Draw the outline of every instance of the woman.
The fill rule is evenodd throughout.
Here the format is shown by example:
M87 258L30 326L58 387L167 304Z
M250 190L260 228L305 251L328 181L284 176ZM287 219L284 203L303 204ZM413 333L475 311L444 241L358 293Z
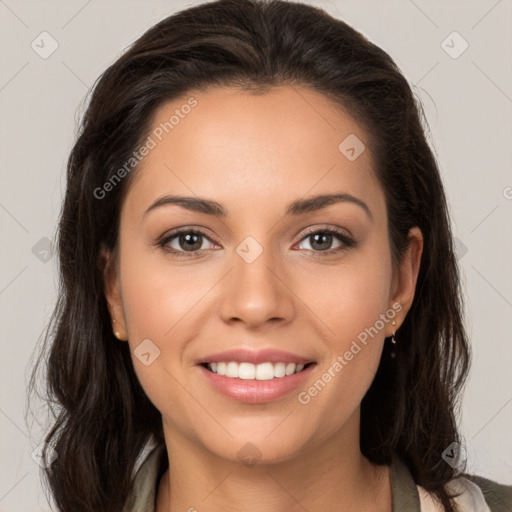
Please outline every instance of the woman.
M56 421L46 438L46 458L56 457L44 472L56 504L61 511L250 511L341 510L403 511L510 510L511 488L463 473L463 451L455 417L460 392L469 368L469 348L462 321L462 300L445 195L438 168L421 126L421 108L392 59L351 27L311 6L283 1L220 0L183 10L152 27L101 76L94 89L68 164L67 189L59 226L61 292L54 316L47 371L50 402L58 404Z

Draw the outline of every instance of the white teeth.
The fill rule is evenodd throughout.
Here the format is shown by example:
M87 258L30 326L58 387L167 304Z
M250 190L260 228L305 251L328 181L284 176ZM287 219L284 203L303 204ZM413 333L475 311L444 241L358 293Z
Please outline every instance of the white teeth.
M221 362L208 364L208 368L213 372L231 378L238 378L246 380L270 380L274 378L281 378L301 371L305 368L303 364L286 363L282 362L274 363L267 362L256 365L246 362L239 363L231 361L232 362Z
M284 363L276 363L274 366L274 376L280 378L285 376L286 374L285 370L286 366L286 364Z
M256 380L269 380L274 378L274 368L272 364L273 363L261 363L263 364L258 364L256 367Z
M288 376L294 373L296 368L296 365L293 363L288 363L286 366L285 372L286 376Z
M256 368L255 365L248 363L240 363L239 367L238 368L238 377L241 379L249 380L251 379L255 379L256 372Z
M226 370L225 375L228 377L234 378L238 378L239 376L238 364L235 362L228 362L226 366Z

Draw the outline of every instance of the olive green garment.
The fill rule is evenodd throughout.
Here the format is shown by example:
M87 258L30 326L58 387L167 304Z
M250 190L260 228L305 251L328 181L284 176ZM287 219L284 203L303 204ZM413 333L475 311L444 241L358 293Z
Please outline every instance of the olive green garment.
M137 472L133 486L125 507L125 512L155 512L156 494L160 479L167 467L167 453L164 446L160 445L153 448ZM400 459L396 458L391 466L391 480L393 500L393 512L422 512L420 505L420 499L417 487L408 468ZM489 510L493 512L512 512L512 486L505 486L478 476L463 475L479 487L486 502L480 510ZM464 510L463 512L478 512L474 510Z

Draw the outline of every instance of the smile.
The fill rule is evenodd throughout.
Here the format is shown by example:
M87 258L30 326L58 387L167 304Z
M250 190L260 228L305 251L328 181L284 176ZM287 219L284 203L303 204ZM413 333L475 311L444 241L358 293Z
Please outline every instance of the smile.
M314 363L300 364L280 362L275 363L267 362L259 364L253 364L249 362L243 362L239 363L234 361L229 362L219 362L205 363L205 367L212 372L222 376L234 379L253 380L258 380L260 381L286 377L302 371L306 367Z
M317 366L315 362L304 364L286 363L282 362L272 363L268 362L257 364L243 362L239 363L231 361L226 363L221 361L213 363L203 363L196 366L209 387L230 400L247 404L261 404L287 398L292 392L296 392L305 386L306 381Z

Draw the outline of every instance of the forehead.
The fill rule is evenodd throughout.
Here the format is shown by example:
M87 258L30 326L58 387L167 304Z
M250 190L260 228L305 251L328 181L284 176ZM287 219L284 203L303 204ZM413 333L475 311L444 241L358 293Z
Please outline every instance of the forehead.
M191 93L162 105L156 111L149 136L153 146L138 166L125 201L126 209L142 211L157 197L167 193L214 198L235 213L242 210L256 211L263 206L287 204L298 197L335 191L352 194L371 204L378 215L384 207L384 197L373 171L373 164L366 133L358 123L322 94L303 87L282 86L257 95L225 87ZM353 159L353 152L345 153L353 147L358 158Z

